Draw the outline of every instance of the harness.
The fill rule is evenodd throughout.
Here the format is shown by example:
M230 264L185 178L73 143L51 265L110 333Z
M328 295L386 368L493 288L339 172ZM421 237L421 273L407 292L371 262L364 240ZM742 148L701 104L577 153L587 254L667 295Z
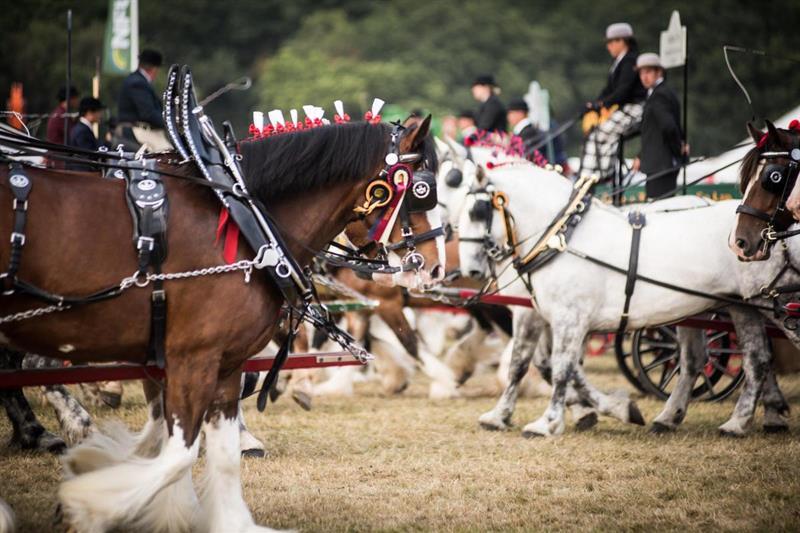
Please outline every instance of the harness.
M750 216L766 222L767 226L762 232L763 250L764 254L776 241L800 234L800 230L785 231L785 225L782 230L776 231L776 223L783 218L790 218L786 209L786 201L796 182L800 168L800 137L795 137L792 150L786 151L779 151L765 152L759 155L759 159L789 158L789 162L785 165L777 164L769 164L764 167L759 178L760 186L765 190L777 196L779 200L775 209L771 214L743 203L737 206L736 213Z
M155 168L156 160L131 160L122 154L115 164L91 161L100 167L112 169L111 177L126 179L126 198L134 223L133 241L138 255L137 271L119 284L83 297L66 297L52 294L19 280L17 275L25 242L25 227L31 183L20 162L12 162L9 178L13 196L14 221L9 267L0 277L3 295L24 294L52 304L46 308L35 309L0 318L0 323L25 319L115 297L133 286L143 287L152 282L150 339L148 352L160 365L164 364L164 341L166 329L166 296L162 281L242 270L247 282L253 268L266 270L286 301L289 333L265 381L257 404L261 410L266 403L266 397L288 355L288 349L301 322L306 320L363 362L371 357L350 335L337 326L323 305L310 305L317 299L312 282L291 256L275 225L262 205L248 194L235 149L236 141L228 124L225 129L225 141L217 134L211 120L197 103L190 68L174 65L170 68L164 99L164 116L167 133L184 163L193 162L204 179L179 177L209 185L256 254L254 260L244 260L233 264L180 273L162 274L160 268L167 255L166 233L169 205L164 186ZM443 234L442 227L415 236L411 230L409 213L427 210L436 206L435 180L429 170L420 171L415 181L411 164L421 161L421 154L398 154L398 143L402 126L396 124L392 134L392 146L386 160L388 167L372 182L392 180L391 192L400 197L394 217L400 215L404 240L392 249L408 249L407 258L415 253L414 244ZM41 144L12 139L12 145L37 153L57 146L41 148ZM371 200L377 187L371 187L367 194L367 214L377 207ZM422 255L413 256L413 268L421 267ZM394 219L383 230L387 241ZM409 184L412 190L407 202L402 201ZM84 156L110 156L105 154L79 152ZM79 153L62 147L63 152Z

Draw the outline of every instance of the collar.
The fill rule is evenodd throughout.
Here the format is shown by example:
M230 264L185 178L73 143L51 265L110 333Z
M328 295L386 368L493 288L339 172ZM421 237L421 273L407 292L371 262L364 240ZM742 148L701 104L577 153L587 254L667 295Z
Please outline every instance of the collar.
M147 72L143 69L139 68L138 71L142 76L144 76L147 81L152 84L153 80Z
M515 135L519 135L524 128L532 124L529 118L526 117L518 122L513 128L513 132Z
M627 53L627 50L625 50L616 57L610 69L610 72L614 72L617 67Z
M647 97L649 98L653 92L655 88L659 86L660 84L664 82L664 78L662 77L655 82L654 86L648 89L647 93Z
M82 115L80 118L79 116L79 121L91 129L93 129L93 124L84 117Z

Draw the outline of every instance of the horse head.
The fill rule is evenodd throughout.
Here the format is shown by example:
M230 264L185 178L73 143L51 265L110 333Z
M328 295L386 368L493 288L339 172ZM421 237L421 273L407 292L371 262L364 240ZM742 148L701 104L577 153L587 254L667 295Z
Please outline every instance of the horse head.
M797 186L797 176L800 163L800 135L796 129L785 130L777 128L767 120L767 133L762 132L748 122L748 131L757 145L745 155L740 171L740 188L743 194L742 202L736 211L736 221L729 239L729 247L743 261L768 259L776 233L784 231L794 222L793 213L800 212L800 191Z
M443 223L437 200L436 175L438 164L433 140L429 133L431 115L423 120L413 117L392 129L389 149L381 167L376 170L375 177L358 196L359 200L352 210L360 216L345 228L346 237L370 259L384 253L390 266L403 269L395 274L372 274L373 280L384 285L399 285L414 289L427 290L443 279L445 274L445 244Z

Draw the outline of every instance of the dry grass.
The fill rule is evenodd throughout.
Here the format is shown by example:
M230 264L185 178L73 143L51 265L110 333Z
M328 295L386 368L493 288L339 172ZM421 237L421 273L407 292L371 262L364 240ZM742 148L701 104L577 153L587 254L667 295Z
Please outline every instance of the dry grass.
M507 530L797 530L800 526L800 442L797 438L800 377L780 379L794 409L791 435L766 436L758 432L744 440L718 438L715 428L727 419L734 403L694 404L677 435L652 437L642 428L603 419L595 429L583 434L570 429L563 437L552 440L524 440L517 431L492 434L479 429L475 418L493 405L494 398L479 394L490 385L487 377L465 388L472 397L448 402L428 402L424 382L416 383L400 397L382 398L370 384L359 389L362 395L351 399L316 399L313 412L305 413L285 398L261 416L249 401L246 410L253 433L265 440L271 456L265 460L249 459L242 463L246 498L259 524L312 531L417 530L462 531ZM56 458L5 450L0 453L0 493L17 511L22 531L50 531L59 472ZM604 389L625 388L610 356L588 359L590 378ZM129 399L120 414L129 425L139 428L145 416L136 384L128 386ZM514 420L519 426L538 417L545 407L544 399L522 400ZM644 398L639 403L646 418L651 421L663 404ZM11 430L4 419L0 424L0 436L7 437ZM48 426L55 427L50 414L44 417Z

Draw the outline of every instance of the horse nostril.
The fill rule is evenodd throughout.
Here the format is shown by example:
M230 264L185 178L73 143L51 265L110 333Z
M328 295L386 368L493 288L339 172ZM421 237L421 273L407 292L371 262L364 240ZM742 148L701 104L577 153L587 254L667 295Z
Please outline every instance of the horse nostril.
M741 238L737 238L735 242L737 247L741 250L746 252L747 242L745 239Z
M481 272L477 270L469 270L469 276L472 278L480 278L481 276Z
M431 278L435 281L440 281L445 278L444 277L444 269L441 265L437 264L431 269Z

